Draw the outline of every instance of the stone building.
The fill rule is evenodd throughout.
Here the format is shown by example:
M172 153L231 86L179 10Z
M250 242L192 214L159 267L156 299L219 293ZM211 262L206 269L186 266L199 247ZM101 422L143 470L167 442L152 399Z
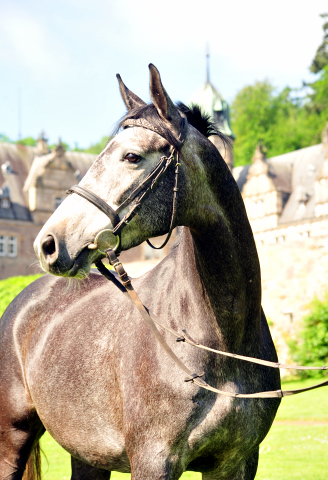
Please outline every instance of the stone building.
M35 148L17 144L0 143L0 279L16 275L23 275L35 273L40 271L33 249L33 242L43 225L64 198L66 189L78 182L92 164L96 156L78 152L65 152L61 142L50 152L45 138L42 134Z
M233 173L242 194L248 216L254 233L255 239L258 244L270 244L299 241L306 239L308 245L326 245L328 234L328 144L327 125L322 134L322 143L267 159L264 146L260 143L256 148L251 164L246 166L234 168Z
M323 299L327 291L328 259L328 124L322 132L322 143L272 158L266 158L264 145L258 144L251 165L234 168L233 173L241 192L256 242L261 266L262 284L262 303L270 324L272 333L281 361L289 361L288 339L296 337L302 325L301 319L309 312L309 304L316 297Z

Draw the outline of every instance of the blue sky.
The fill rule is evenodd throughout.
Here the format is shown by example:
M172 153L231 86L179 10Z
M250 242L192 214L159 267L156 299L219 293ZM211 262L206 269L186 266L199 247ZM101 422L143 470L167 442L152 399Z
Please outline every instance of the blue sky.
M124 113L124 106L118 92L116 73L120 73L127 86L145 100L149 101L148 84L148 65L151 61L159 68L164 85L173 100L188 101L192 93L205 82L205 44L209 41L211 54L211 81L229 102L243 86L266 78L279 88L286 86L299 87L303 80L314 80L308 68L323 35L320 14L328 10L326 0L303 1L295 0L278 0L271 2L260 0L201 1L169 0L162 2L143 0L108 1L102 0L0 0L0 132L16 140L18 135L18 91L21 91L22 121L22 135L36 137L44 129L51 143L56 142L59 136L73 147L76 141L80 147L87 147L109 133L115 123Z

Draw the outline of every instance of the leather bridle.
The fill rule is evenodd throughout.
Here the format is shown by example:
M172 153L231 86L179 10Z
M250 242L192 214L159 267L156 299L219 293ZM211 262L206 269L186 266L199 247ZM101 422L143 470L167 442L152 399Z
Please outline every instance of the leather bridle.
M173 190L173 205L169 231L165 240L161 247L155 247L147 240L148 244L153 248L162 248L167 244L175 224L177 205L179 152L171 145L169 157L163 156L153 170L132 192L116 210L111 207L97 195L83 187L76 185L67 190L67 194L75 193L91 203L104 213L110 218L113 228L103 230L96 235L95 242L95 247L106 256L120 278L121 282L103 264L100 259L96 264L99 272L114 284L136 307L153 335L181 371L187 374L186 382L192 382L203 388L225 396L239 398L280 398L300 393L328 385L328 380L306 388L291 390L279 390L260 392L248 394L235 393L217 389L209 385L202 379L204 372L194 373L176 356L156 327L155 322L176 337L176 342L185 342L193 346L221 355L269 367L281 369L314 370L327 370L328 366L314 367L287 365L217 350L201 345L196 341L183 329L181 334L165 325L143 305L132 285L131 281L117 256L120 252L121 246L121 233L123 229L136 214L144 201L168 172L171 163L176 155L175 174L175 182ZM141 119L129 119L123 123L123 127L136 126L151 130L166 138L162 131L145 120ZM133 200L137 200L121 220L118 213L131 204ZM184 118L183 127L178 141L182 143L185 137L186 123Z
M174 227L177 211L179 160L179 152L171 145L169 156L162 156L156 166L151 172L128 196L115 210L97 195L84 187L75 185L66 191L67 194L75 193L91 203L109 217L113 226L113 229L105 229L98 233L95 239L95 245L100 244L104 244L100 252L105 253L105 249L111 247L118 255L121 250L121 233L123 229L132 219L138 212L142 204L163 178L169 170L169 167L176 156L175 171L175 180L173 190L173 201L172 212L169 230L166 238L163 244L159 247L153 246L148 239L147 242L153 249L161 249L167 244L170 238ZM123 128L133 127L137 126L154 131L165 138L164 133L158 128L153 126L148 122L142 119L128 119L123 124ZM182 118L182 129L177 144L182 145L185 137L186 124L184 118ZM118 214L130 205L135 199L135 203L121 220Z

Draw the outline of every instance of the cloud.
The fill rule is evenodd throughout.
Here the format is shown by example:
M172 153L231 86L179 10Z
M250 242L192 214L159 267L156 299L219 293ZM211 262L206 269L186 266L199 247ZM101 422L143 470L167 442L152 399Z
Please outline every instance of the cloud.
M0 40L1 44L0 53L0 58L6 61L21 66L26 72L26 68L31 73L35 80L52 80L56 81L67 73L67 68L69 64L69 56L60 40L50 33L44 24L38 19L29 15L25 11L12 12L7 10L1 12L0 19Z

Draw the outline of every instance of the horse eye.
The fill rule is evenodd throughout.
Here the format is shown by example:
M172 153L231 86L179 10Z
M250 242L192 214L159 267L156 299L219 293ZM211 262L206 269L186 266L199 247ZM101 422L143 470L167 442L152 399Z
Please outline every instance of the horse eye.
M129 161L132 162L138 162L141 158L140 156L132 153L128 153L124 158L124 159Z

